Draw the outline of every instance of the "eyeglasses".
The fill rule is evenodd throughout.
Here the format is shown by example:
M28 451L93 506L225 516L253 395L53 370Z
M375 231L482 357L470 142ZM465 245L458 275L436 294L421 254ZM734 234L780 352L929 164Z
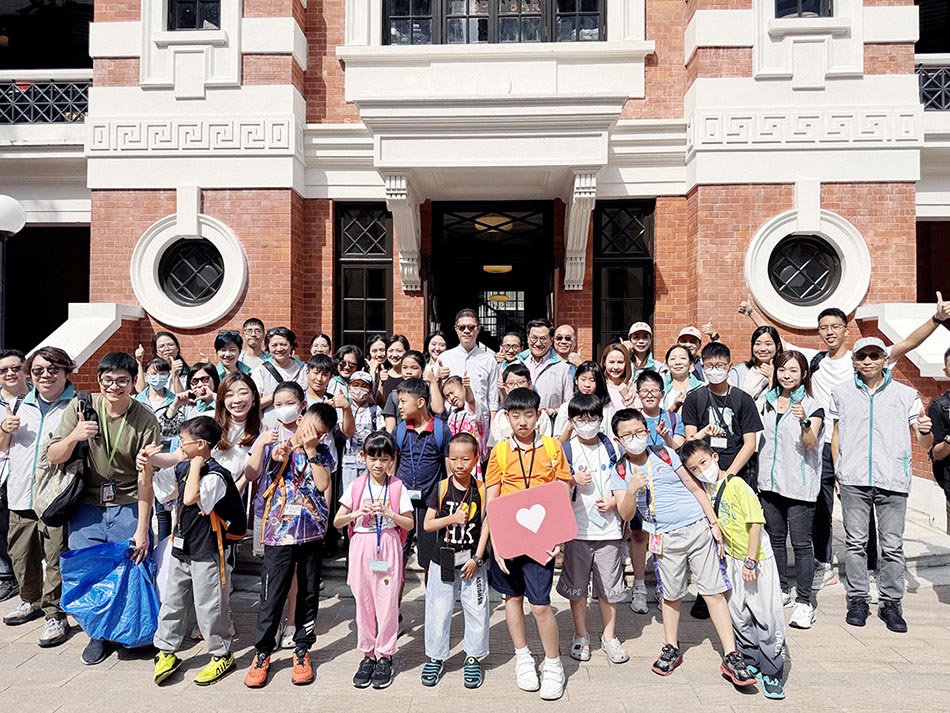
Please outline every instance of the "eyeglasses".
M478 325L474 324L457 324L456 327L457 330L463 332L473 332L478 329Z
M209 376L198 376L190 378L190 384L209 384L213 383L213 379Z
M642 396L648 397L652 397L659 396L662 392L657 389L650 389L646 390L642 389L637 392Z
M130 386L132 382L131 378L125 377L121 377L117 379L114 379L110 377L103 377L98 380L100 385L107 390L115 387L120 389L124 389Z
M263 335L264 331L259 328L253 327L251 328L245 328L242 332L246 335Z
M518 388L528 388L528 381L523 381L511 382L506 382L506 387L512 390Z
M818 329L819 333L827 333L831 331L842 331L846 329L847 325L840 323L837 323L829 325L821 325Z
M550 340L550 337L545 335L546 336L537 336L528 338L528 342L531 344L540 344L545 343Z
M0 368L0 375L4 375L8 373L18 374L22 372L22 366L13 366ZM53 367L54 369L57 367Z
M574 423L583 424L595 424L600 423L603 419L592 416L584 416L572 419Z
M702 366L706 369L719 369L726 370L729 368L729 364L724 362L719 362L713 363L703 362Z
M885 355L879 352L863 352L862 354L854 355L854 361L859 362L870 360L871 361L878 361L884 359Z
M343 370L347 370L347 371L356 369L358 363L349 361L341 361L339 364L339 369Z
M520 344L502 344L499 348L503 351L518 351L520 348Z
M61 366L47 366L46 367L38 366L33 367L30 372L33 377L40 377L44 375L44 373L51 376L55 376L64 370ZM19 371L20 367L15 368Z
M205 442L203 438L191 441L179 441L179 446L182 447L198 444Z
M645 430L640 430L629 434L628 437L639 438L649 437L649 431ZM621 437L621 439L623 438L625 437Z

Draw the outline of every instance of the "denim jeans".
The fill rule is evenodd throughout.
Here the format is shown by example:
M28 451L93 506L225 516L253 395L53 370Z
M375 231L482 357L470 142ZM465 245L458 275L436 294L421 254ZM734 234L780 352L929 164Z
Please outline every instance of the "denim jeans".
M68 549L76 550L108 542L127 542L133 539L137 527L138 513L138 504L132 504L110 507L82 504L73 512L68 525Z
M6 482L0 488L0 581L13 581L15 577L11 559L9 555L8 548L9 514Z
M814 552L812 540L814 514L816 507L816 503L790 499L773 492L761 491L760 496L765 518L765 529L769 536L778 573L779 581L783 592L789 591L786 540L790 534L795 559L796 602L810 603L815 564Z
M840 491L846 542L845 562L846 570L846 590L849 598L855 597L869 600L868 561L868 543L872 511L876 514L878 535L881 550L877 581L881 601L900 601L904 593L904 579L905 563L903 549L903 538L908 494L884 490L875 487L841 485Z
M830 444L823 445L821 487L816 506L814 517L812 541L814 546L814 557L816 561L828 564L833 563L833 554L832 550L833 538L832 516L834 507L835 487L835 479ZM868 569L873 571L878 569L878 548L876 528L874 522L874 513L872 512L868 527L869 535L867 557Z
M430 562L426 592L425 621L425 643L426 655L430 658L441 660L449 658L451 623L456 598L460 600L464 617L464 648L466 655L481 658L489 654L489 629L490 609L486 566L479 567L472 579L462 580L457 569L454 583L448 584L442 582L440 566Z

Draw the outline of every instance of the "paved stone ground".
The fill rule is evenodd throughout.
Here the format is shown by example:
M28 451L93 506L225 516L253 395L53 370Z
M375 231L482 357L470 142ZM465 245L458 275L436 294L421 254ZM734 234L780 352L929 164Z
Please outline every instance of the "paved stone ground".
M115 711L349 711L372 705L390 712L470 712L586 709L677 712L709 707L734 711L775 708L811 712L884 710L943 711L950 710L950 567L922 570L911 576L904 609L911 631L906 635L891 634L874 615L863 630L844 625L844 593L841 584L820 592L818 621L810 632L789 630L790 671L785 702L766 701L756 689L741 693L719 676L717 645L711 625L684 616L680 641L686 649L685 664L667 679L656 676L649 668L663 640L658 611L639 616L624 608L619 615L619 634L632 658L625 665L611 666L600 651L590 661L581 665L565 656L568 685L563 700L549 704L515 687L512 654L500 602L493 605L491 644L486 684L478 691L465 690L461 678L462 653L456 645L445 677L436 689L424 689L418 681L424 659L422 590L417 584L404 605L407 632L400 638L396 680L388 691L355 690L349 682L361 657L356 651L352 600L342 582L328 581L318 620L318 641L314 652L317 680L311 687L295 688L290 683L290 652L279 652L273 657L271 683L261 691L248 691L241 681L251 659L250 647L255 619L255 595L238 592L233 599L237 632L238 671L213 687L199 688L191 680L207 660L200 642L186 650L184 670L159 689L152 683L149 653L137 656L123 650L95 668L81 665L79 656L87 637L77 631L64 646L44 651L36 646L41 621L18 627L0 626L0 711L108 713ZM563 652L569 648L572 630L568 606L556 600ZM455 640L461 639L461 616L454 620ZM598 632L597 613L591 607L592 632ZM532 634L531 649L540 654L540 641ZM2 614L13 608L13 601L0 605Z

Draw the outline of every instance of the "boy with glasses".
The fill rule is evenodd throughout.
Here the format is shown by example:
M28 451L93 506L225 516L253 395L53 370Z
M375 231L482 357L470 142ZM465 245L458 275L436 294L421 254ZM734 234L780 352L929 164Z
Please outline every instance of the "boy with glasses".
M9 522L9 514L7 492L7 484L9 469L6 452L0 449L0 602L7 601L18 594L18 587L12 563L7 550ZM9 349L0 351L0 407L12 410L14 416L23 398L28 391L25 372L23 366L25 355L18 350Z
M253 370L259 366L266 360L266 354L263 348L263 342L265 334L265 328L264 324L260 319L253 317L246 320L242 326L242 332L244 344L244 349L240 352L239 360Z
M855 373L853 382L836 386L832 391L829 415L834 423L831 446L831 455L840 492L846 547L845 557L848 604L846 622L853 626L864 626L869 615L868 547L869 525L872 513L876 515L881 556L878 580L880 603L878 615L892 632L906 633L907 625L902 616L901 602L904 592L904 569L903 538L907 501L912 479L912 449L910 433L914 432L919 446L929 450L933 443L932 422L924 411L917 390L895 381L886 366L888 355L884 342L875 337L865 337L855 343L852 360Z
M501 371L503 371L513 364L517 362L517 356L523 349L521 337L519 333L514 331L509 331L503 337L498 351L495 357Z
M88 468L84 494L79 505L72 513L68 527L68 546L72 551L107 542L133 542L133 559L137 564L149 555L153 494L152 481L137 469L135 456L147 446L161 444L159 424L151 409L131 397L138 366L131 355L112 351L101 359L97 368L100 393L92 395L92 407L97 417L96 421L86 419L77 398L70 401L50 439L47 456L51 464L67 463L79 442L88 441ZM90 639L82 654L83 663L89 665L101 663L110 653L107 642L99 639Z

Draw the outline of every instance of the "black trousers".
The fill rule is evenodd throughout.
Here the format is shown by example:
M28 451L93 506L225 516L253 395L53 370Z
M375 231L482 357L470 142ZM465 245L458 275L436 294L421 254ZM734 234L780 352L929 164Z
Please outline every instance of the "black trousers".
M296 649L309 651L316 641L315 624L319 606L319 588L322 570L322 540L295 545L273 546L265 545L262 569L262 584L255 646L257 650L269 654L276 649L276 637L283 609L295 574L297 585L294 640Z

